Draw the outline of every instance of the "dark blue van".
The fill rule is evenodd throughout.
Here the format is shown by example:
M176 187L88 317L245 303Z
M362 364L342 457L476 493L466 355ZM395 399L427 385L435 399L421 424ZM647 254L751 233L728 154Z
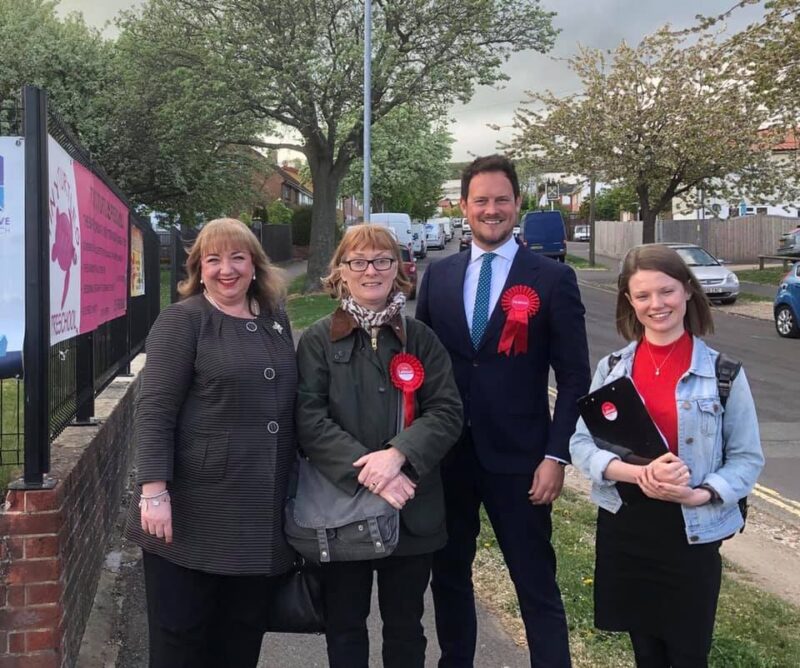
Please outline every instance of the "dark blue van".
M562 214L558 209L551 211L534 211L525 213L522 219L519 239L522 245L536 252L564 263L566 254L566 230Z

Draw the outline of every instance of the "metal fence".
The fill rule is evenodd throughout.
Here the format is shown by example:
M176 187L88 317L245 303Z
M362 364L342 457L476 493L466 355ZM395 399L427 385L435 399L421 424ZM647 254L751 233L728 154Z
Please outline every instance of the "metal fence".
M94 413L94 399L118 374L126 371L132 358L143 349L147 333L158 314L160 300L159 239L149 224L136 216L128 200L76 139L54 111L48 109L45 92L27 86L23 92L22 125L15 129L25 137L25 260L26 306L25 342L23 354L24 379L2 380L0 435L2 464L24 464L24 479L18 486L30 488L49 484L44 475L49 471L49 446L68 424L89 424ZM142 238L145 294L132 297L130 288L131 260L129 251L127 261L125 315L101 324L97 328L51 346L49 342L49 268L47 140L48 134L75 160L91 171L128 207L128 247L130 251L132 228L139 229ZM24 444L24 458L19 456ZM23 406L32 407L25 413ZM9 123L5 130L14 129Z

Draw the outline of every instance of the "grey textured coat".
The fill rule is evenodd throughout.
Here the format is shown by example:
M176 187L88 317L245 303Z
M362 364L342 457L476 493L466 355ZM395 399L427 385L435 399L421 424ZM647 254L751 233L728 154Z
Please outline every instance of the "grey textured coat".
M453 375L449 355L430 329L422 323L408 318L407 350L422 362L425 374L423 386L416 392L415 420L411 426L397 433L398 394L389 377L389 365L393 356L401 351L405 336L399 316L379 330L378 351L373 351L367 334L340 308L334 314L319 321L304 332L298 347L299 384L297 408L298 443L314 465L334 483L353 494L359 488L358 471L351 464L366 453L394 446L407 457L409 477L418 481L415 496L401 511L401 533L396 555L422 554L441 548L446 541L444 503L439 463L461 434L462 424L461 403Z
M147 360L142 376L134 423L138 485L130 509L125 535L139 545L181 566L207 572L232 575L278 574L289 570L295 554L286 543L282 531L282 508L295 449L293 410L297 377L291 330L285 313L264 314L253 320L231 317L216 309L200 294L165 308L149 333L146 346ZM172 502L174 540L170 545L141 531L138 503L142 483L167 479Z

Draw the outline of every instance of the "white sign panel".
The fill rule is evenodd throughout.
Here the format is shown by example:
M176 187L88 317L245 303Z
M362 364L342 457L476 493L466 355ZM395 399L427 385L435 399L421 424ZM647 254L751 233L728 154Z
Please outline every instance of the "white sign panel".
M21 355L23 346L25 319L25 280L24 265L25 247L24 224L24 144L21 137L0 137L0 378L21 375Z

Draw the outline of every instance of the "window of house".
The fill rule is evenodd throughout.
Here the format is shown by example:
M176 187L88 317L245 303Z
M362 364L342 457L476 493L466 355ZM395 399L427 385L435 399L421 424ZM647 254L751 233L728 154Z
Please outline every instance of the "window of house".
M766 215L768 212L768 207L757 207L756 209L756 213L758 214L762 214Z

